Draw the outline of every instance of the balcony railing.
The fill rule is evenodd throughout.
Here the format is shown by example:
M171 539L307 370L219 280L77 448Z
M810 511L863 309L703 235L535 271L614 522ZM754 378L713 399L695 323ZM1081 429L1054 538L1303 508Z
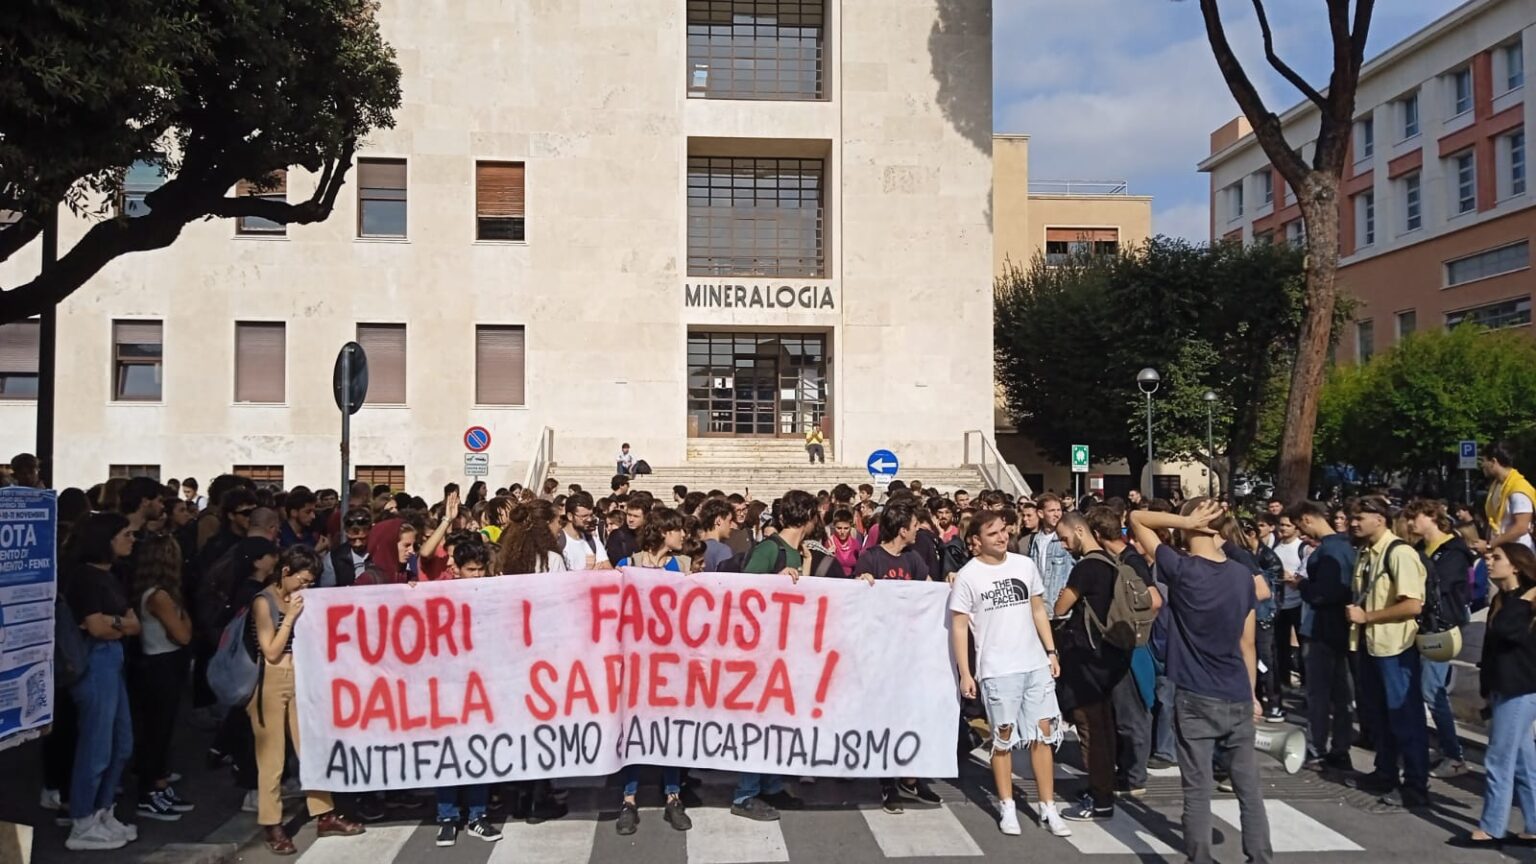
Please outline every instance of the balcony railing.
M1031 195L1114 196L1129 196L1128 182L1123 180L1065 180L1061 181L1042 180L1029 182L1028 190Z

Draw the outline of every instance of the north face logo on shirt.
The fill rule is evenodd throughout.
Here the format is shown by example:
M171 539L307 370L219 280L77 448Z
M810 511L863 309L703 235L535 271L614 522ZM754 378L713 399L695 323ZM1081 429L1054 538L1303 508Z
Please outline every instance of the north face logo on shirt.
M992 609L1014 605L1028 602L1030 597L1028 587L1023 581L1012 578L996 583L994 589L980 593L980 599Z

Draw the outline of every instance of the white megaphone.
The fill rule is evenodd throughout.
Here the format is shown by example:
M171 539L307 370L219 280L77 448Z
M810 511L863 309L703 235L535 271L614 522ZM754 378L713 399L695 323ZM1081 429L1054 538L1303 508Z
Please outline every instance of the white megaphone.
M1271 730L1260 728L1255 733L1255 748L1280 762L1288 774L1296 774L1301 768L1306 756L1306 743L1305 734L1300 729L1278 730Z

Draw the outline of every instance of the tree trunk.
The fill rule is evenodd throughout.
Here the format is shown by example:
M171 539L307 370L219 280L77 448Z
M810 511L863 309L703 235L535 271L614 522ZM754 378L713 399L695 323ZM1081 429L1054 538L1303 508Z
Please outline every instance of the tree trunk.
M1339 178L1313 170L1308 176L1306 185L1297 195L1305 222L1307 251L1304 308L1286 413L1279 463L1276 493L1284 502L1293 503L1306 498L1309 492L1318 402L1326 371L1337 292L1336 278L1339 249Z

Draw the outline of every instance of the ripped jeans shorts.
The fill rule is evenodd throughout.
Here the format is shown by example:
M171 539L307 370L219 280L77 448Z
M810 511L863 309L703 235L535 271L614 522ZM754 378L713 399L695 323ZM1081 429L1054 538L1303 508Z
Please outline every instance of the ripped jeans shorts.
M1054 746L1060 743L1063 734L1060 709L1056 698L1055 683L1049 667L984 679L980 683L980 691L993 737L993 751L1003 752L1039 741ZM999 733L1002 727L1013 727L1006 736ZM1041 728L1042 721L1047 721L1048 733Z

